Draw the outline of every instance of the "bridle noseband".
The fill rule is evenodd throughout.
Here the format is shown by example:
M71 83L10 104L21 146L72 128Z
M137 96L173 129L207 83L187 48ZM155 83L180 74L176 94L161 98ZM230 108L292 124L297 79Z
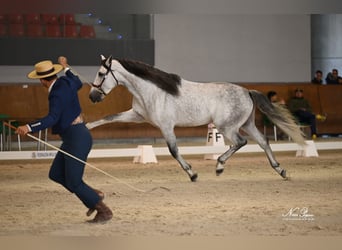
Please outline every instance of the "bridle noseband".
M101 73L99 73L99 76L103 77L101 83L98 85L94 85L96 84L92 83L92 86L96 88L100 93L106 96L107 94L103 91L102 86L107 77L110 72L111 74L115 80L118 86L119 82L116 77L115 78L114 71L111 69L112 63L111 59L109 65L106 64L106 60L102 61L102 62L102 66L107 70L105 74Z

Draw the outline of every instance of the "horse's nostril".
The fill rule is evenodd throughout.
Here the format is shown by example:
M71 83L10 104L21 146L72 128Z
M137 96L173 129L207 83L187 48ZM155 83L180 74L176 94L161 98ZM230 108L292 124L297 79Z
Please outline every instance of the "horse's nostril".
M93 103L94 101L94 100L91 94L89 94L89 98Z
M94 103L102 101L101 100L101 94L99 92L95 91L96 92L91 92L89 95L90 100Z

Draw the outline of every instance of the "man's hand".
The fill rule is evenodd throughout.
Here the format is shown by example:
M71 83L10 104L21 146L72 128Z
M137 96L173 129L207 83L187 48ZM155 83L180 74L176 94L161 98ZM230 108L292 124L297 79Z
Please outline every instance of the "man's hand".
M64 69L70 66L68 64L67 62L67 58L63 56L60 56L58 59L59 64L61 64L62 65Z
M15 133L19 134L20 135L26 135L29 131L29 129L27 125L22 125L24 126L20 126L16 129Z

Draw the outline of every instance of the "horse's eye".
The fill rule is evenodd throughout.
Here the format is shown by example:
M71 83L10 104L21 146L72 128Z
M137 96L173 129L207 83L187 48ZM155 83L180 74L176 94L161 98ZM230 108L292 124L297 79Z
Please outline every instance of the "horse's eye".
M106 75L103 73L99 72L98 75L100 77L104 77Z

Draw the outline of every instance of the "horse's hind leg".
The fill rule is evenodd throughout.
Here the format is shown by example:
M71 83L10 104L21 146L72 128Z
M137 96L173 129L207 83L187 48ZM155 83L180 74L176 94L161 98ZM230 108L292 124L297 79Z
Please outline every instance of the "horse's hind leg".
M224 170L224 165L227 160L238 150L242 147L247 144L247 140L241 136L237 131L235 134L231 135L230 136L224 133L225 137L229 139L229 140L234 144L230 146L229 150L228 150L218 157L217 161L216 170L216 175L219 176Z
M279 163L277 162L270 146L267 140L266 139L255 126L254 123L243 127L243 130L249 134L259 145L265 152L268 159L272 167L278 174L284 178L286 178L286 170L281 168Z

